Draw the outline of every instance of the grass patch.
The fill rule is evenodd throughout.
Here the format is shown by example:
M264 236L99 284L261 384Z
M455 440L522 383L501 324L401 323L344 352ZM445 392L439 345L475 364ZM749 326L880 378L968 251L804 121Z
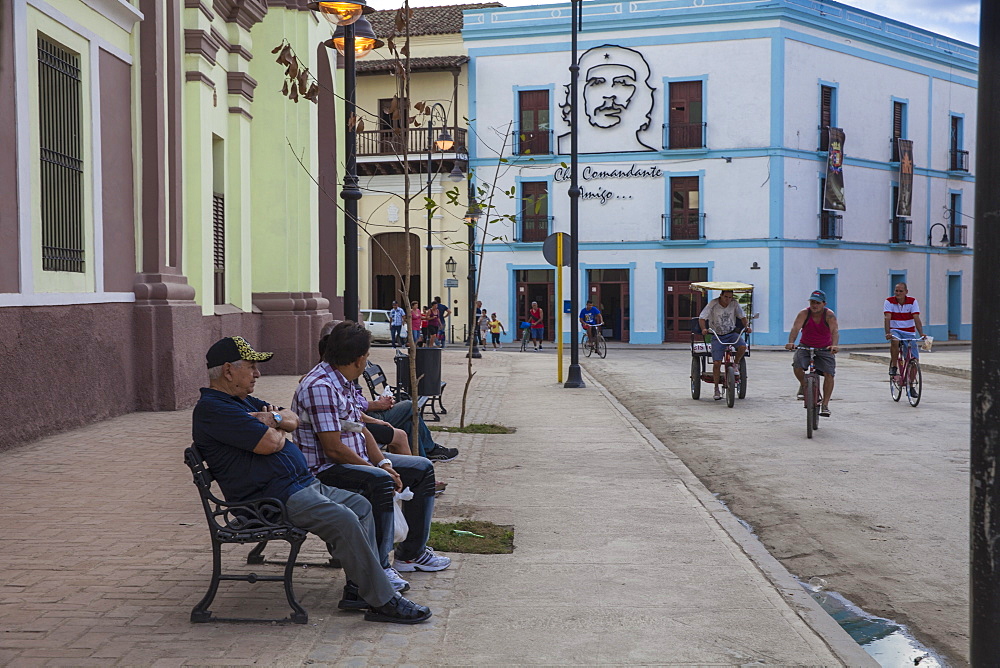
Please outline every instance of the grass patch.
M480 434L508 434L516 432L515 428L494 424L489 424L476 423L469 424L464 427L450 426L428 426L431 431L455 433Z
M454 523L432 522L428 543L434 546L434 549L443 552L453 552L483 554L509 554L513 552L514 531L512 526L497 525L488 521L462 520ZM466 531L483 536L483 538L467 535L454 534L453 530Z

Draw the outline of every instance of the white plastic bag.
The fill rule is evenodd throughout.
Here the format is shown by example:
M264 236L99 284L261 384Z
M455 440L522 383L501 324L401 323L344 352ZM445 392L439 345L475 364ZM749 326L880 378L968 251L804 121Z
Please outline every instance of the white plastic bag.
M925 336L923 341L921 343L920 347L922 351L927 352L931 352L933 343L934 340L932 336Z
M397 543L404 541L408 533L408 525L403 514L402 506L402 502L413 499L414 493L407 487L400 492L394 492L394 542Z

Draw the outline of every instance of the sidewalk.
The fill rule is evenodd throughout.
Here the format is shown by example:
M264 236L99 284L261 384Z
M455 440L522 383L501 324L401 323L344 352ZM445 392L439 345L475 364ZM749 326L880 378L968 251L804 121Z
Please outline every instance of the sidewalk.
M132 414L0 453L0 480L5 510L0 542L0 665L299 665L718 664L875 665L737 521L657 439L588 376L586 390L566 390L555 382L554 356L484 352L470 390L467 422L498 422L518 429L511 435L437 434L441 443L462 449L460 458L437 466L439 478L450 482L434 513L438 519L481 518L515 526L515 552L510 555L453 555L454 565L447 572L410 574L412 599L431 606L435 614L429 623L411 627L366 623L357 615L335 610L343 580L342 571L307 567L296 572L295 591L310 616L307 626L189 624L189 612L207 588L211 555L204 517L181 454L190 434L190 412ZM218 613L285 615L280 584L223 583L213 608ZM457 424L466 364L461 350L444 350L445 404L450 411L442 424ZM263 377L256 395L287 406L296 377ZM324 545L310 537L303 558L323 561ZM372 359L391 370L391 349L375 348ZM226 564L239 564L248 548L234 547ZM276 566L256 566L257 573L279 570Z

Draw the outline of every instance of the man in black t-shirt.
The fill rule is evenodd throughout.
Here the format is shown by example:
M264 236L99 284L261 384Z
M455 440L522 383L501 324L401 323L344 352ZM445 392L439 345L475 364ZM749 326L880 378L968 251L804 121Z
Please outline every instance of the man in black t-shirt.
M208 464L226 499L235 502L269 497L283 501L292 524L315 534L328 543L334 557L340 561L348 579L339 608L353 610L367 610L365 620L412 624L424 621L432 615L430 610L403 597L394 591L376 556L374 525L370 503L358 494L323 485L309 472L301 450L287 437L298 425L298 418L292 411L272 405L250 395L260 373L256 365L271 359L273 353L256 353L242 337L227 337L213 344L206 355L210 385L201 389L201 397L193 412L192 433L194 442Z

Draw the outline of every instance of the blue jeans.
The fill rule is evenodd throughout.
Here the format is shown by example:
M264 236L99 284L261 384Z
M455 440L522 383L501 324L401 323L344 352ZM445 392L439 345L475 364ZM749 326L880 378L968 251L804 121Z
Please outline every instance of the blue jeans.
M394 535L393 480L383 468L365 465L336 464L318 473L317 477L325 485L356 491L371 503L378 557L383 568L389 567L388 553L393 549ZM403 513L409 527L407 538L396 547L396 558L401 559L413 559L423 553L429 533L434 504L435 477L433 464L426 458L406 455L386 454L402 481L404 487L409 487L414 494L414 499L403 503Z
M728 344L734 344L738 348L747 346L742 336L739 332L731 332L717 337L713 336L711 340L711 348L713 361L721 361L724 357L724 351Z
M397 345L401 345L401 335L402 325L390 325L390 329L391 333L393 347L396 347Z
M368 415L374 418L386 421L393 426L404 431L410 437L412 401L405 400L396 403L393 407L385 411L368 411ZM418 414L418 449L420 457L426 457L428 453L435 445L432 434L422 418Z
M360 495L341 489L336 489L317 482L309 487L292 494L286 502L288 517L292 524L318 536L326 542L332 555L340 561L347 579L358 586L359 594L369 604L380 606L389 601L394 595L393 587L389 582L376 555L376 533L371 504Z

